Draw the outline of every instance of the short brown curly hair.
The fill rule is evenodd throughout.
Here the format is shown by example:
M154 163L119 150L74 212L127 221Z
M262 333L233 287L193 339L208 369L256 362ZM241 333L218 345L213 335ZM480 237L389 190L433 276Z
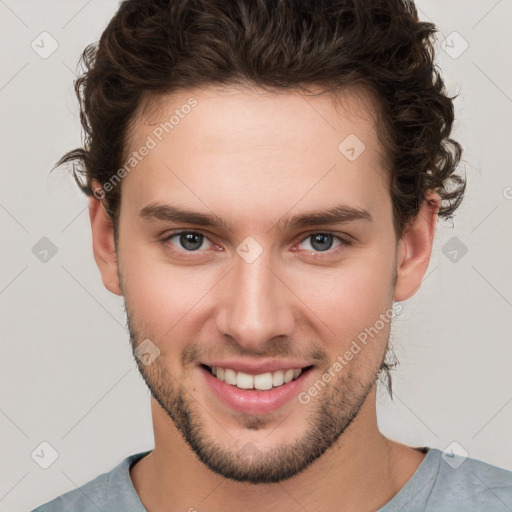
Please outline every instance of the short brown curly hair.
M380 134L390 170L390 186L395 232L400 239L409 221L416 217L428 191L435 190L442 200L438 216L450 218L463 199L466 182L454 173L462 153L461 145L449 137L454 119L453 99L446 94L442 78L434 62L435 24L419 21L413 1L403 0L124 0L102 35L98 45L88 45L80 60L86 68L74 83L79 100L84 138L83 146L64 155L57 165L73 162L75 178L84 192L91 196L93 180L103 187L122 165L130 123L145 94L164 94L197 86L250 84L265 88L308 91L308 85L322 85L335 92L359 87L371 91L378 101ZM120 187L106 187L104 194L107 208L116 224L120 202Z

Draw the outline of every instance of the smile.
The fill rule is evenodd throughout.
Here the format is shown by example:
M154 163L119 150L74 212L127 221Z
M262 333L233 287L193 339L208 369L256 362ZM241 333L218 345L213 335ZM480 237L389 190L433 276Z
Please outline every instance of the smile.
M240 389L250 390L252 389L264 391L279 387L296 379L301 375L303 369L296 369L280 370L254 375L242 372L236 372L234 369L217 367L215 366L211 367L204 365L217 379Z
M295 403L300 392L304 391L315 377L314 366L306 366L302 368L267 371L265 373L253 374L232 369L201 364L197 366L200 375L208 390L209 395L215 402L218 400L230 409L248 414L260 415L272 413L287 405Z

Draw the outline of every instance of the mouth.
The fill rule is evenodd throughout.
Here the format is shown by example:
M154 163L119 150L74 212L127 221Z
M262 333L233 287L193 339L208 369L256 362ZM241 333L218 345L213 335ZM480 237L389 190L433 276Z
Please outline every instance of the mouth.
M237 372L232 369L201 364L197 367L206 382L207 388L214 398L230 409L248 414L259 415L267 414L278 410L298 397L299 393L307 388L314 372L313 365L302 368L278 370L261 374L250 374L242 372Z
M255 375L231 369L201 364L201 366L217 379L239 389L264 391L280 387L299 378L304 373L311 369L312 365L304 368L294 369L279 370L271 372L267 372Z

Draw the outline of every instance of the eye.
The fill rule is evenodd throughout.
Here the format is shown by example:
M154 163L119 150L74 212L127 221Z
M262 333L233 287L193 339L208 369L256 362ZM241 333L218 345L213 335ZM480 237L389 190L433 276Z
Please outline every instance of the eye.
M317 256L318 253L327 253L330 255L335 254L341 250L346 246L350 245L350 241L344 238L329 232L316 232L308 235L301 243L307 246L303 250L314 252L313 256Z
M211 247L212 243L206 236L201 233L193 231L180 231L182 232L173 233L165 237L162 241L178 248L177 249L171 248L172 252L176 251L191 252L198 252L206 241L209 245L205 248Z

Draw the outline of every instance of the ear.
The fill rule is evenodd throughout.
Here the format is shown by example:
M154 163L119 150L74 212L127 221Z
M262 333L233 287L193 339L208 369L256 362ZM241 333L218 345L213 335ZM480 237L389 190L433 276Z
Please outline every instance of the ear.
M397 275L394 293L394 301L403 301L414 295L420 287L422 280L429 265L437 220L437 215L441 202L439 195L435 192L430 192L421 207L416 218L410 223L398 244L397 255Z
M106 212L102 201L93 195L89 199L89 214L91 225L94 257L100 271L103 283L108 290L117 295L123 295L119 281L117 256L115 247L113 223L111 219Z

